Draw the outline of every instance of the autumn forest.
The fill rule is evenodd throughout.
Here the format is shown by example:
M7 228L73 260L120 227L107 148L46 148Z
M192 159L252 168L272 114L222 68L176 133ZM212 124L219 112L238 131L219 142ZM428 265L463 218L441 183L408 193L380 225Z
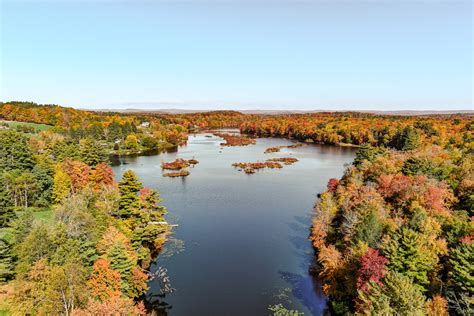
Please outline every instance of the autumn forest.
M173 226L169 219L175 210L165 208L159 191L147 187L134 170L129 168L118 178L111 167L111 157L155 155L167 150L182 150L191 135L205 131L220 139L219 150L252 148L261 139L282 139L294 141L293 145L280 145L266 148L257 162L237 158L228 168L240 176L254 177L267 172L282 172L300 164L291 153L309 146L346 147L354 149L355 159L346 166L341 178L336 174L328 179L325 191L317 192L311 220L307 222L307 241L315 249L309 273L314 277L326 300L325 313L336 315L472 315L474 306L474 119L470 114L404 116L349 112L320 112L301 114L245 114L234 111L221 111L175 114L156 112L127 113L79 110L57 105L43 105L30 102L2 102L0 110L0 315L146 315L166 312L152 307L145 297L152 279L160 283L159 297L163 298L175 290L165 268L152 272L151 265L162 255L164 247L173 235ZM204 161L193 158L157 162L167 181L185 181ZM268 306L268 313L276 315L300 315L299 311L282 304Z

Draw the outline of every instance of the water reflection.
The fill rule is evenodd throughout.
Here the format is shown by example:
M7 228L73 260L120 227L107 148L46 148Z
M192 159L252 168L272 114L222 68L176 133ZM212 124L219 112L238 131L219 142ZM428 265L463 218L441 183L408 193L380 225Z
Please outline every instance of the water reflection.
M138 153L123 155L110 155L109 158L111 166L118 166L124 164L132 163L136 158L143 156L155 156L164 153L174 153L178 151L179 146L172 146L174 147L169 147L158 149L153 149L144 151L138 154Z

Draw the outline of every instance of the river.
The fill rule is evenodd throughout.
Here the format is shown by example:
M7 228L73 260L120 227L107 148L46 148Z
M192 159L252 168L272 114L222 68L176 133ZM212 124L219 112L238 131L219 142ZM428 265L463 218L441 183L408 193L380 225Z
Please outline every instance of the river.
M273 138L260 138L255 145L240 147L220 147L222 139L209 133L190 135L187 145L175 151L157 155L120 158L113 167L118 179L126 169L133 169L145 185L159 191L169 212L167 218L170 223L177 224L167 250L151 267L152 271L159 266L166 268L172 285L177 290L159 301L169 303L168 315L269 315L268 305L282 303L286 308L296 309L307 315L320 315L326 306L326 300L316 279L309 274L309 269L314 257L314 252L308 239L312 209L318 193L323 191L330 178L340 178L346 165L353 160L356 151L352 148L311 144L270 154L263 154L267 147L295 144L292 140ZM299 161L282 169L267 169L248 175L233 168L231 163L260 161L276 157L296 157ZM162 178L161 161L171 161L177 158L196 159L201 162L188 170L192 173L186 178ZM155 281L150 281L149 301L155 301L160 285Z

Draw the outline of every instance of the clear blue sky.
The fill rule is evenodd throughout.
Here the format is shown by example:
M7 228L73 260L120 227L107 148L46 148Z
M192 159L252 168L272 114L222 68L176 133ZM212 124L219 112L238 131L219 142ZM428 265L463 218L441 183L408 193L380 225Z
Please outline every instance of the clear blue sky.
M185 108L284 109L441 110L473 108L473 49L472 1L403 1L389 0L367 1L235 1L227 0L203 1L77 1L1 1L1 101L24 100L84 108Z

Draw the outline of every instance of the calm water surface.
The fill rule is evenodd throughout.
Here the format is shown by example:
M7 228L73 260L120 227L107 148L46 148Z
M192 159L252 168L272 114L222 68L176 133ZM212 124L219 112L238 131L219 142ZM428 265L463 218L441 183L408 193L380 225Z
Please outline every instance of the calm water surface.
M145 185L159 191L169 212L168 221L179 226L174 229L174 237L182 247L170 246L168 250L175 250L175 255L161 256L152 267L162 266L167 269L172 285L177 290L163 299L170 307L168 315L269 315L268 305L281 303L288 308L297 309L308 315L320 315L327 304L317 281L307 273L313 259L313 250L308 239L312 208L319 192L323 191L329 178L342 176L345 163L350 163L354 157L354 150L350 148L323 146L312 144L292 149L282 149L280 153L263 154L267 147L293 144L291 140L269 138L258 139L257 144L244 147L219 147L222 139L210 134L198 134L189 137L188 144L177 151L151 156L131 157L123 158L114 169L119 179L126 169L133 169ZM230 165L235 162L252 162L273 157L297 157L299 162L278 170L265 170L249 175L238 171ZM190 170L192 174L185 178L162 178L161 161L170 161L177 158L195 158L201 162ZM159 285L151 280L149 298L159 292Z

